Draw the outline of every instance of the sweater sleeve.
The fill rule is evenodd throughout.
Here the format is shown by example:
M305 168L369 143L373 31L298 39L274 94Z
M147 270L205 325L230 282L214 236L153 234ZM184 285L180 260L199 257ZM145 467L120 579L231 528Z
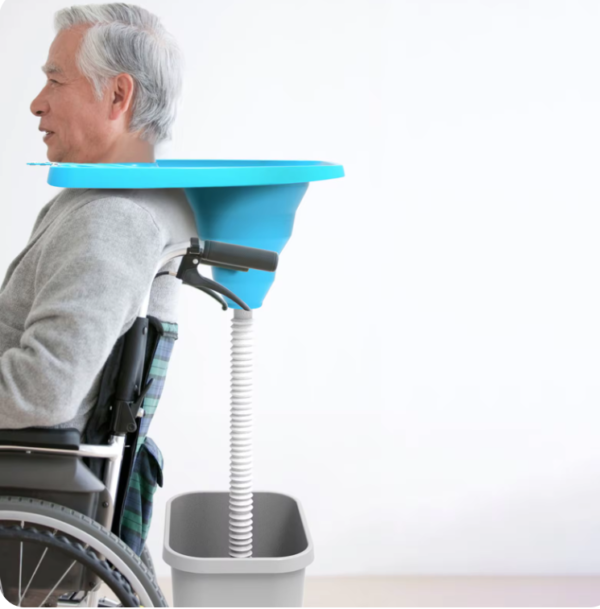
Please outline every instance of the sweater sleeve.
M73 419L120 335L133 324L143 300L150 288L156 267L166 243L149 212L126 198L108 197L92 201L74 211L56 227L42 249L35 276L35 297L18 347L9 349L0 356L0 417L3 429L59 425Z

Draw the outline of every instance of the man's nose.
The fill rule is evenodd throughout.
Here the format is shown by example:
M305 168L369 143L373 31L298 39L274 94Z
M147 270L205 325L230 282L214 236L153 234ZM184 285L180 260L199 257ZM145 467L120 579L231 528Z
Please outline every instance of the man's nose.
M48 105L43 98L41 92L33 101L30 106L30 111L36 116L42 116L46 114L48 110Z

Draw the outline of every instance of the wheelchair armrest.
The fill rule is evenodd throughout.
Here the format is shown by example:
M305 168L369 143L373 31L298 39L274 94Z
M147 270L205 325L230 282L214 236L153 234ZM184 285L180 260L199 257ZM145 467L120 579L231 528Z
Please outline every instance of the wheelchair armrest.
M41 428L30 427L32 428L4 430L0 430L0 446L12 446L65 449L78 450L81 442L80 432L76 429L71 428L63 429Z

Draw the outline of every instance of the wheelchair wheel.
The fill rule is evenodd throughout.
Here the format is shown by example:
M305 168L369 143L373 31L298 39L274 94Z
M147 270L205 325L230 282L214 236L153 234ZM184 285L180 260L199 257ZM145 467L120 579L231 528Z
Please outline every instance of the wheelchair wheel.
M147 546L144 547L140 555L140 559L147 568L151 574L154 579L156 579L156 575L153 560Z
M149 607L164 607L168 606L153 576L137 555L121 540L94 520L69 508L38 499L17 497L0 497L0 587L5 598L14 604L20 606L95 606L99 588L103 583L109 594L97 602L98 606Z

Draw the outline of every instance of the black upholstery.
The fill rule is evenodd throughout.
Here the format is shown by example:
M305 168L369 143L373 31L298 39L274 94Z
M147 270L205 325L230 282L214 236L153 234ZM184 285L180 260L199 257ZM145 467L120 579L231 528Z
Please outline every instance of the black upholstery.
M30 428L7 430L0 430L0 445L48 448L78 450L81 442L80 433L77 429L70 428L64 429L54 429L30 427Z

